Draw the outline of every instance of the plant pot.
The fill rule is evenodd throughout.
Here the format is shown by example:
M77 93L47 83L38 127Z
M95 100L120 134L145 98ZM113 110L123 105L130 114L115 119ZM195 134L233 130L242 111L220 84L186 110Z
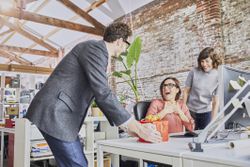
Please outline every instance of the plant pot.
M90 114L94 117L104 116L103 115L103 114L101 110L99 109L101 108L96 107L92 107L91 110L92 114Z

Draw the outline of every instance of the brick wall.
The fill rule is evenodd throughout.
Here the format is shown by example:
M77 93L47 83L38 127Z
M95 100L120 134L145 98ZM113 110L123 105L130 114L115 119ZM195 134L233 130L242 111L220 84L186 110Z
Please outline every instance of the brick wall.
M250 15L250 1L246 0L224 0L221 2L222 6L222 22L223 32L225 51L225 63L230 64L234 67L241 68L241 69L250 70Z
M147 99L151 99L160 95L159 88L161 81L169 75L177 77L183 85L189 70L196 65L197 56L202 49L207 46L216 47L221 52L226 63L238 68L250 70L250 22L250 11L250 1L246 0L184 0L156 0L151 3L117 20L124 21L130 24L133 30L134 36L140 36L143 42L143 46L138 71L140 79L142 93L143 95L142 100ZM115 78L116 87L114 87L118 95L124 92L132 96L132 92L126 91L129 87L121 80ZM121 69L120 64L114 63L114 68Z

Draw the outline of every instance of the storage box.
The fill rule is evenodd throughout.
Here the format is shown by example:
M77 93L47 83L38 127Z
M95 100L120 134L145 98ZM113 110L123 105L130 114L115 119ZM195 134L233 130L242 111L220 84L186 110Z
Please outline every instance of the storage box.
M19 108L17 107L7 107L6 110L6 114L9 115L18 115L19 113Z
M103 114L99 107L91 107L91 110L92 114L90 114L94 117L99 117L103 116Z
M104 157L104 167L111 167L111 158L110 157L106 157L105 159ZM97 160L94 160L94 167L97 167Z
M5 119L5 127L8 128L13 128L15 126L15 122L13 120L9 119Z

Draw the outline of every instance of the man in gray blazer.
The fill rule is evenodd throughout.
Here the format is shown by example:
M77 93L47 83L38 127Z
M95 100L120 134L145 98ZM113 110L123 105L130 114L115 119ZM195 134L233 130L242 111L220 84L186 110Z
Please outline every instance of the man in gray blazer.
M127 48L128 44L127 40L131 33L131 29L125 23L113 23L105 29L103 40L97 41L93 40L80 43L73 48L61 61L57 66L44 85L34 98L29 107L26 117L38 127L51 149L59 167L87 167L87 161L78 137L78 133L86 116L88 108L94 97L98 106L99 106L111 125L115 125L127 130L132 134L139 136L150 142L161 142L161 135L150 125L141 125L123 108L109 87L106 73L108 65L110 65L111 56L117 56Z

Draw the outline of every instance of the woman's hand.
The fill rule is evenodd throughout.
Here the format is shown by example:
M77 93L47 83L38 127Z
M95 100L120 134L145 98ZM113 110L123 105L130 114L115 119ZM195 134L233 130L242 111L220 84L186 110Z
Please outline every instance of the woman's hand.
M181 120L185 122L189 122L190 121L186 115L184 113L179 105L180 104L176 104L174 107L175 112L177 112L177 113L181 119Z
M166 101L165 104L163 111L166 113L164 114L172 113L176 111L176 104L168 104Z
M195 122L192 118L190 121L192 128L193 131L195 128Z

